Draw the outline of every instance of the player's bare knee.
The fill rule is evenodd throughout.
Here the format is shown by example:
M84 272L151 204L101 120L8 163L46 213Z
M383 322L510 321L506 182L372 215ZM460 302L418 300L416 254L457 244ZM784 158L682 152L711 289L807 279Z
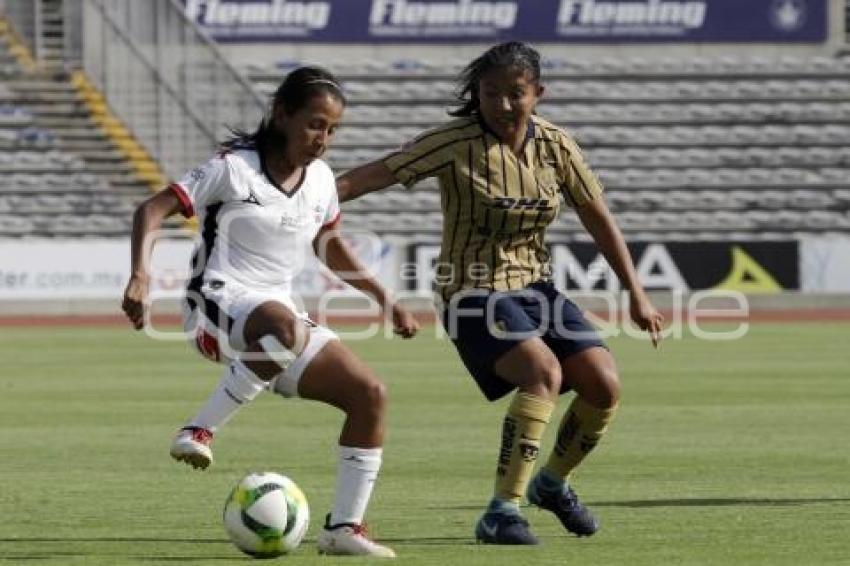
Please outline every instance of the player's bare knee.
M606 368L598 372L593 389L592 399L587 400L592 404L599 408L610 408L615 406L619 401L621 390L620 380L616 370Z
M609 407L612 407L618 403L621 395L621 385L618 373L614 370L609 370L607 373L606 383L609 394Z
M347 411L350 413L355 412L376 421L382 419L386 410L387 402L387 393L385 385L379 380L375 378L359 380L352 394L352 402Z
M555 397L560 390L562 381L562 371L560 365L555 361L551 362L545 361L538 364L530 370L531 376L537 387L545 391L549 397Z
M387 404L387 392L386 387L380 380L371 380L365 388L366 398L372 408L372 411L381 414L385 412Z

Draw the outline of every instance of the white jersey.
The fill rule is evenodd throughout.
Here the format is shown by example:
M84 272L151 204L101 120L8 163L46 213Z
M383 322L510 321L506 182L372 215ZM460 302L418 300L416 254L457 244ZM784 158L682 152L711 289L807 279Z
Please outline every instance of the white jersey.
M253 149L239 149L217 155L201 166L192 170L171 187L183 203L185 216L197 215L202 238L193 258L193 285L199 287L201 283L215 280L234 281L248 288L274 290L290 295L293 280L302 268L307 254L313 254L311 244L320 229L338 222L340 211L333 172L325 162L317 159L308 165L299 184L287 194L273 184L264 172L258 152Z

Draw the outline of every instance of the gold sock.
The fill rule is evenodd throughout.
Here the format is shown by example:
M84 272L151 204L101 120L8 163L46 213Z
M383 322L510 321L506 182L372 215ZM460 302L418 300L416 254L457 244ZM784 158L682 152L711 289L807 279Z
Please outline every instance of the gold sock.
M553 477L560 477L565 479L597 444L606 431L609 423L617 409L617 405L606 409L600 409L589 404L580 398L576 397L566 412L560 424L556 441L549 459L543 468Z
M521 392L517 392L504 418L500 452L498 462L494 498L519 503L532 473L539 452L540 442L554 406L552 402L544 398Z

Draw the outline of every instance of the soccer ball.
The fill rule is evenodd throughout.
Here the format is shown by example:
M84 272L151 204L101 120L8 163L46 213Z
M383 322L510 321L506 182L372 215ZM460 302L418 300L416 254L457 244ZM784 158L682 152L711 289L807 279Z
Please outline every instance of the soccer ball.
M232 542L241 550L249 555L260 558L271 558L290 552L297 548L306 533L309 521L309 508L306 498L300 488L289 478L273 472L252 473L243 478L228 497L224 507L223 520L224 526Z

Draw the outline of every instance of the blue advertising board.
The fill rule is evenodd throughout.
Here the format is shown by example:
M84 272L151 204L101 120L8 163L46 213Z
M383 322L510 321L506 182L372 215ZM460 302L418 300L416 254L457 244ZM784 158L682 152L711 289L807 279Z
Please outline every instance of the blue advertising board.
M827 38L827 0L184 0L187 16L207 30L214 39L224 42L261 42L372 43L378 42L419 43L496 42L510 39L543 42L824 42Z

